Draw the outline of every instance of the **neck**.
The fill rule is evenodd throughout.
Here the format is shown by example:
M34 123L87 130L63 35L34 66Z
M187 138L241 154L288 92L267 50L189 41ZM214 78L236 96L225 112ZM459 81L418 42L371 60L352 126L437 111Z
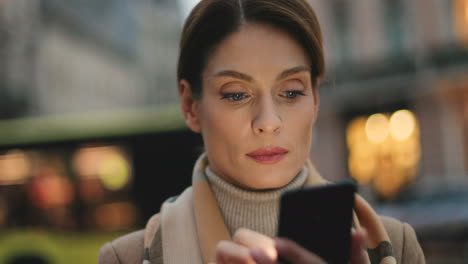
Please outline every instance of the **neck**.
M226 181L217 175L207 166L205 172L214 195L216 199L222 215L229 231L232 236L239 227L247 228L272 237L276 235L278 223L279 205L281 194L289 190L300 188L304 185L308 174L305 166L294 179L290 183L283 187L264 191L253 191L236 186Z

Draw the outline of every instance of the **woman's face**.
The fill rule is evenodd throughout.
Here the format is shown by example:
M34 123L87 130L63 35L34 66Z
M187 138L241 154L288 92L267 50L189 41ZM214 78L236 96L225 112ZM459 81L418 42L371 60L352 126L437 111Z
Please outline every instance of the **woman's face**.
M309 60L301 46L286 33L267 25L248 23L222 41L211 56L202 74L203 93L200 99L194 101L191 96L188 82L181 81L182 107L186 115L187 123L191 129L202 134L210 167L217 175L232 183L245 188L258 190L282 187L290 182L304 166L310 150L313 125L316 119L318 108L318 96L312 86Z

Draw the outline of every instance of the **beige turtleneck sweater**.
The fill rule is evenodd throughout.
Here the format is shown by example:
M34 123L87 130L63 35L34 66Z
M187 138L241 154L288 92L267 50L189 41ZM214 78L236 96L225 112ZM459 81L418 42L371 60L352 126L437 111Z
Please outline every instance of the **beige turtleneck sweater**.
M250 229L271 237L275 236L277 232L280 201L281 194L287 191L300 188L304 185L308 174L305 166L294 179L290 183L283 187L276 189L265 191L251 191L240 188L226 181L217 175L207 166L205 170L206 175L223 217L226 225L231 235L238 229L242 227Z

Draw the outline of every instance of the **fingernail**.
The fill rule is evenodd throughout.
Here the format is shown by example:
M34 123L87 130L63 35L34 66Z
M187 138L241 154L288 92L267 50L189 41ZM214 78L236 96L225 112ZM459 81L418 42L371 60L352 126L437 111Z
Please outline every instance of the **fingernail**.
M266 263L269 258L268 257L261 249L257 248L254 248L250 249L250 254L253 259L258 263Z

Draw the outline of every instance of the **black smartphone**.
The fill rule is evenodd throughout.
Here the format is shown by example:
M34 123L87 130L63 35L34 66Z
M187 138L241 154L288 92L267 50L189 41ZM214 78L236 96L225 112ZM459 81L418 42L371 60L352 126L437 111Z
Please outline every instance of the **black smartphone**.
M328 185L313 187L309 187L284 193L281 197L278 236L290 239L298 243L303 247L316 254L330 264L343 264L348 263L350 252L352 217L354 203L354 197L356 190L356 185L350 181L345 181ZM280 263L288 263L283 260L280 255Z

